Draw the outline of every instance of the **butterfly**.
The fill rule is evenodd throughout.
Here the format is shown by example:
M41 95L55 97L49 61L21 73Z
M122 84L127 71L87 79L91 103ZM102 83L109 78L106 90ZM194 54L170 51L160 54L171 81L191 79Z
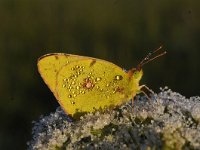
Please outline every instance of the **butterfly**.
M86 113L91 112L98 110L112 109L125 103L129 101L134 99L135 95L142 92L145 94L144 90L142 88L149 88L144 85L139 86L139 82L143 75L142 69L143 65L167 53L165 51L151 58L152 54L153 54L160 50L163 47L160 47L154 51L150 53L138 64L136 68L132 68L126 72L120 67L108 61L100 59L89 57L69 54L61 53L57 53L47 54L39 58L37 64L39 72L44 81L52 92L59 103L66 113L73 118L78 117Z

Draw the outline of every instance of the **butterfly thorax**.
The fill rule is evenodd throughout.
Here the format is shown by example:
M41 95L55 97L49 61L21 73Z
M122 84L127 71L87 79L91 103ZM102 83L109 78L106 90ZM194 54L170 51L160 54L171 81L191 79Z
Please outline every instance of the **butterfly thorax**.
M130 87L132 95L133 96L137 94L138 92L139 94L140 88L139 81L141 80L143 73L142 69L139 70L135 68L133 68L129 70L128 73L130 80Z

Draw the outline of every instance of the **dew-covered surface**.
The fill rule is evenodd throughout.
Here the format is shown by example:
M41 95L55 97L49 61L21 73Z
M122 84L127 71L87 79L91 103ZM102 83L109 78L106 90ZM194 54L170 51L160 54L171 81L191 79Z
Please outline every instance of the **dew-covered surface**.
M161 89L161 92L152 96L150 101L144 97L136 96L133 109L130 103L122 106L118 109L101 113L99 112L87 114L77 121L71 122L59 107L55 113L51 113L49 116L41 117L38 122L34 122L34 126L32 132L33 136L31 141L28 144L28 149L57 149L124 149L178 149L200 149L200 97L194 97L186 98L178 93L177 93L165 88L166 89Z

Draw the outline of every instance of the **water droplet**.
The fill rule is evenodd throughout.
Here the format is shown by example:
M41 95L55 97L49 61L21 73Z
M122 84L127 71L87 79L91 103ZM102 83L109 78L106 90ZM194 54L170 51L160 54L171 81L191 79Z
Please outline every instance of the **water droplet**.
M74 78L70 80L74 81L77 80L75 79L77 78Z
M67 78L64 78L63 81L66 82L67 80Z
M72 66L71 70L75 70L74 66L73 68Z
M76 89L79 90L80 88L80 86L76 86Z
M76 97L78 95L74 94L73 93L73 97Z
M115 80L122 80L124 78L120 75L116 75L115 78Z
M76 68L77 68L81 67L77 65Z
M85 94L85 91L80 91L80 93Z
M72 91L72 94L75 94L75 91Z
M91 75L93 73L91 72L88 74Z
M70 94L67 96L70 98L72 98L72 95Z
M66 86L66 84L63 84L62 87L65 88Z
M70 101L72 102L70 103L74 105L76 103L74 101Z
M101 77L97 77L95 80L96 82L97 80L97 82L101 80Z
M75 83L75 81L71 81L73 82L70 84L74 85Z
M78 70L81 72L84 70L82 69Z
M95 87L98 89L101 87L97 86Z
M106 85L107 87L111 85L109 84L108 82Z

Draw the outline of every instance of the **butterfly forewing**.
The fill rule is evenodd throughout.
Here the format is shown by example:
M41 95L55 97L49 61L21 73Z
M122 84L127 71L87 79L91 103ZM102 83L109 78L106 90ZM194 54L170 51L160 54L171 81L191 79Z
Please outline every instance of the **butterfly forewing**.
M55 92L56 82L56 76L58 72L63 66L68 64L73 61L80 60L78 59L83 59L83 57L74 55L59 53L55 53L51 54L48 54L43 56L38 59L38 68L39 72L41 75L43 79L53 93Z

